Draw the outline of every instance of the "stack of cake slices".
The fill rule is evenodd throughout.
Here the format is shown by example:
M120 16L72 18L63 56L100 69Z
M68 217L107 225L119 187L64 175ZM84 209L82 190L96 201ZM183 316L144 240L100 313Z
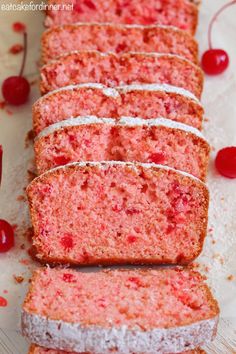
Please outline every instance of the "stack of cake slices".
M38 175L27 188L30 211L34 231L33 244L36 257L43 265L34 272L29 291L23 304L22 319L22 333L32 342L29 354L144 354L205 353L200 348L213 339L216 333L219 313L218 305L201 275L192 269L191 263L201 253L207 229L209 194L205 184L208 166L210 147L201 132L204 110L200 102L203 86L203 74L198 64L198 45L193 37L198 21L198 9L195 1L181 0L50 0L45 23L48 28L42 36L41 98L33 105L33 126L35 134L35 156ZM115 266L105 270L94 268L84 271L83 266Z

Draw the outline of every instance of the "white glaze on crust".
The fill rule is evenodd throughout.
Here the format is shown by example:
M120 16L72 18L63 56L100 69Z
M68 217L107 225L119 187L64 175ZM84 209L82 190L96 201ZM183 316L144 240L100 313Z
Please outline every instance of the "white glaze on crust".
M83 167L88 166L96 166L102 169L106 169L110 166L117 165L124 166L133 170L137 172L137 167L142 167L148 169L150 168L155 169L160 169L170 171L172 171L178 174L189 178L195 181L203 186L206 190L208 193L208 188L206 184L202 181L196 177L186 172L179 170L173 168L168 166L159 164L151 163L130 162L116 161L85 161L83 162L72 162L62 166L55 167L43 173L39 176L37 177L27 186L26 191L26 193L29 187L30 189L31 184L35 183L35 181L39 180L45 176L45 175L53 173L55 171L59 170L63 170L73 166Z
M127 28L150 29L156 29L160 28L161 29L165 29L169 30L170 29L177 32L182 33L182 34L190 37L195 41L194 37L192 37L190 33L186 32L185 30L181 30L180 28L170 25L161 25L155 24L151 25L131 24L123 24L106 22L102 23L96 22L77 22L75 23L67 24L55 26L52 27L47 29L44 33L46 34L53 31L59 29L57 28L62 29L68 27L84 27L84 26L89 27L93 27L97 26L100 27L110 27Z
M58 320L53 320L43 316L22 311L22 334L34 343L48 348L79 352L93 352L97 354L110 354L112 349L117 348L111 353L118 354L147 353L152 354L176 353L192 349L206 344L213 340L215 334L218 321L218 316L187 325L165 329L166 328L158 328L148 331L143 331L139 329L128 329L127 326L106 328L94 326L89 326L83 327L78 323L71 323Z
M167 84L133 84L129 85L119 86L115 88L110 88L102 84L96 83L83 83L85 84L70 85L59 88L49 92L43 96L38 99L35 103L35 105L42 101L46 98L52 96L57 93L60 92L74 90L82 88L97 89L102 91L104 95L110 97L115 97L113 98L119 97L120 93L123 93L133 91L159 91L168 93L172 93L183 96L196 102L199 106L203 107L201 103L195 95L189 91L183 88L178 87Z
M182 123L176 122L169 119L162 118L152 119L144 119L137 117L138 118L130 117L121 117L117 120L110 118L99 118L95 116L80 116L82 117L71 118L53 124L47 127L39 133L35 140L37 140L48 135L65 127L76 126L88 124L88 125L93 124L106 124L110 125L131 126L143 126L141 125L148 126L161 126L181 130L185 132L193 134L198 137L206 141L206 140L202 134L199 130L193 127L186 125Z

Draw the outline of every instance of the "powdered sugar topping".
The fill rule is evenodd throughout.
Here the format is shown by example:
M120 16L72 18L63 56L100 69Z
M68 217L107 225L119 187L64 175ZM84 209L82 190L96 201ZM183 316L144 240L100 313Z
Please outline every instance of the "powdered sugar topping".
M202 134L199 130L195 128L182 123L173 121L169 119L164 118L150 119L145 119L137 117L121 117L117 120L110 118L99 118L95 116L82 116L80 117L72 118L62 121L58 122L47 127L42 131L39 134L36 138L36 140L46 136L52 133L65 127L76 126L88 124L88 125L93 124L105 124L114 125L139 126L160 126L169 127L169 128L182 130L186 132L191 133L197 136L202 139L206 140Z
M57 93L61 92L77 90L84 88L93 89L97 89L102 91L105 96L116 98L122 93L133 91L158 91L177 94L184 96L189 99L193 100L201 106L202 106L200 102L196 96L191 92L179 87L174 86L167 84L133 84L129 85L119 86L115 88L110 88L102 84L98 83L83 83L85 84L70 85L59 88L49 92L40 98L36 101L35 105L42 101L42 102L48 97L52 96Z

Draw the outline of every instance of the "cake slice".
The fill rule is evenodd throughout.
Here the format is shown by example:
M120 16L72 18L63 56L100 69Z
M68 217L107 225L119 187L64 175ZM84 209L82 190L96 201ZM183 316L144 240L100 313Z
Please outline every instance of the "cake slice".
M44 94L48 92L67 85L86 83L100 83L112 87L128 84L156 83L161 84L166 83L175 86L183 88L191 92L199 99L203 88L203 76L202 69L188 60L179 56L168 54L146 53L127 53L119 55L114 53L103 53L95 51L83 51L81 52L72 52L65 54L43 66L41 69L41 93Z
M30 340L38 345L55 349L79 352L93 352L101 354L120 353L130 354L137 353L178 353L186 350L190 350L207 343L214 338L216 331L219 311L217 303L200 274L189 269L176 268L156 269L108 270L86 273L68 269L59 269L41 268L34 272L30 288L23 305L22 322L22 333Z
M103 52L113 52L117 53L128 52L150 52L167 53L180 55L198 64L198 45L195 39L188 33L171 26L162 26L154 25L150 26L130 25L123 25L108 23L80 23L78 24L72 24L61 26L53 27L43 33L41 42L42 46L42 58L44 63L56 58L62 54L76 50L97 50Z
M31 217L34 230L33 242L36 252L36 257L43 262L68 263L76 265L123 264L186 264L192 261L200 254L206 233L208 209L208 191L206 186L195 177L162 165L118 162L88 162L74 163L53 169L36 178L27 188Z
M122 116L135 117L142 117L146 119L163 117L190 125L201 130L204 110L202 106L195 96L186 90L164 84L160 85L153 84L149 85L132 85L121 87L117 87L112 89L100 84L80 84L82 85L69 86L53 91L42 97L33 105L33 125L36 135L45 128L50 125L72 117L92 115L99 117L111 117L117 119Z
M35 345L31 345L29 352L29 354L96 354L96 352L90 353L83 353L67 352L59 350L45 348ZM193 349L195 350L190 350L179 353L180 354L206 354L205 351L204 351L200 349ZM135 354L137 353L133 353L131 354ZM174 353L170 353L168 354L172 354Z
M39 175L40 174L52 168L72 162L91 161L107 161L112 160L117 161L152 162L167 165L176 169L187 172L203 180L206 178L210 149L209 145L198 130L189 126L162 118L158 119L145 120L140 118L126 118L124 117L117 121L113 119L90 116L68 119L50 126L41 132L35 140L35 150L36 164Z
M122 0L53 0L49 0L49 5L47 9L47 17L45 23L46 27L52 27L56 25L69 24L77 22L107 22L129 24L134 24L149 25L153 24L172 25L187 31L193 34L195 33L198 21L198 8L191 2L184 0L161 0L157 2L156 0L128 0L130 1ZM53 4L57 4L57 9L50 7ZM66 6L64 5L69 5L65 8L62 8Z

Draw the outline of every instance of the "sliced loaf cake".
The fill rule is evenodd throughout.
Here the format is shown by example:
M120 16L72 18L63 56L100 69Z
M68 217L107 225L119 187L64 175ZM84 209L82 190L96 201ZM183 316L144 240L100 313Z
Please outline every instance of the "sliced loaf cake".
M203 88L203 74L201 68L184 58L176 55L167 54L145 53L127 53L118 55L114 53L103 53L96 51L82 51L80 52L72 52L62 55L57 60L53 60L41 68L41 93L44 94L48 92L67 85L86 83L100 83L112 87L129 84L157 83L161 84L165 83L186 89L191 92L199 99Z
M176 268L160 269L107 270L89 273L78 272L70 269L42 268L34 272L29 291L23 306L22 321L22 330L24 335L35 344L56 349L79 352L89 352L102 354L165 353L177 353L196 348L211 341L215 335L219 311L217 303L200 274L189 269Z
M122 264L162 264L166 263L181 264L187 264L196 258L201 251L206 233L208 210L208 191L206 186L195 177L162 165L118 162L104 162L74 163L50 170L33 180L27 189L32 222L34 230L33 243L36 250L36 256L44 262L70 263L75 265Z
M209 145L200 132L196 129L186 125L165 119L156 119L146 120L138 118L122 118L117 121L113 119L90 116L68 119L50 126L40 133L35 142L35 150L36 164L39 175L40 174L52 168L72 162L91 161L107 161L112 160L116 161L153 162L159 164L163 164L189 173L197 177L202 180L205 180L207 171L210 149Z
M161 26L155 25L151 26L129 25L123 25L107 23L93 24L95 23L80 23L54 27L44 32L41 40L42 48L42 58L44 63L56 58L62 54L76 50L97 50L103 52L113 52L117 53L128 52L150 52L167 53L180 55L198 64L198 46L196 40L188 33L171 26Z
M204 110L200 103L193 94L183 89L165 84L161 85L154 84L146 85L134 85L112 88L108 88L100 84L80 84L82 85L69 86L53 91L42 97L33 105L33 126L36 135L48 126L66 119L69 117L86 116L94 115L98 117L113 118L118 119L122 116L133 117L141 117L148 119L163 117L192 126L201 130Z
M156 0L105 0L49 0L47 11L47 17L45 23L46 26L51 27L56 25L69 24L79 22L106 22L130 24L134 24L149 25L153 24L172 25L187 31L193 34L195 33L198 21L198 9L192 2L185 0L161 0L157 2ZM52 8L53 3L56 7ZM66 9L64 5L70 5L66 7Z

